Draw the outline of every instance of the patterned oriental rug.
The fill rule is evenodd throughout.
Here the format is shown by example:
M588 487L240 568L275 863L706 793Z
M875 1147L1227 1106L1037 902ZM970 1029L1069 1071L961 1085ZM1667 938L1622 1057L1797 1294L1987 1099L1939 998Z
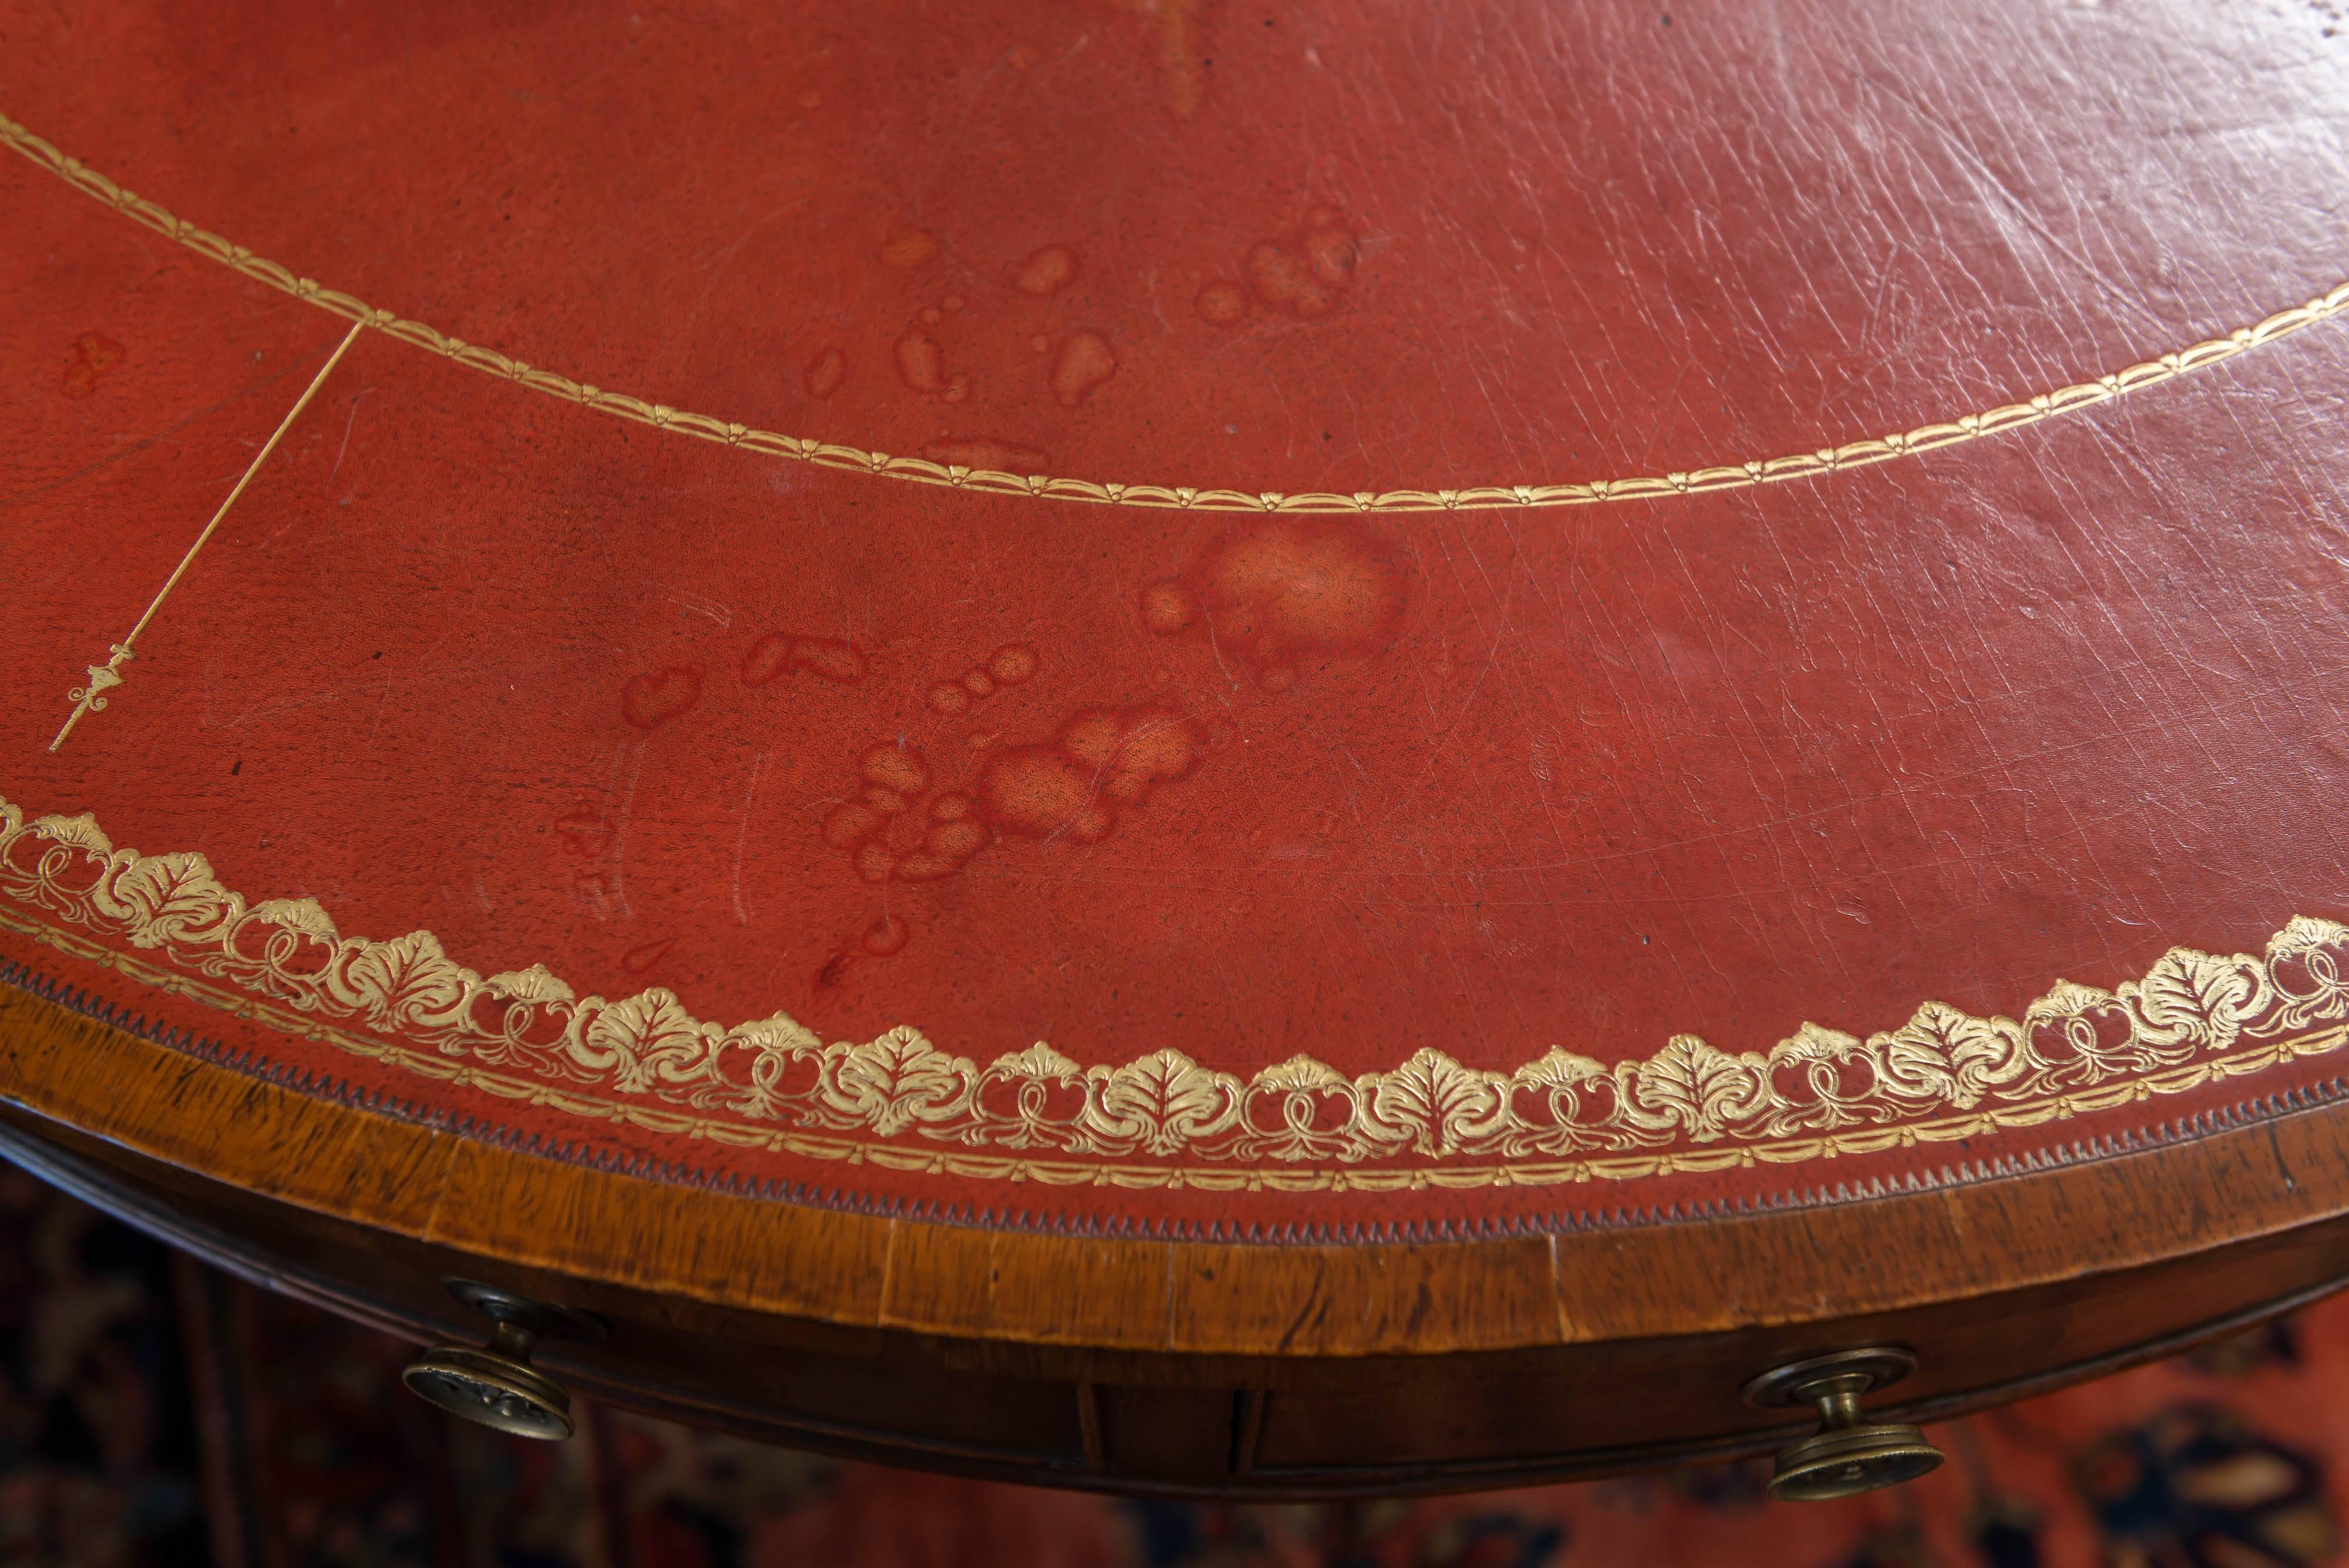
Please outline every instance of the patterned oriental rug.
M0 1568L2303 1568L2347 1561L2341 1530L2349 1466L2349 1297L2178 1360L1933 1429L1952 1462L1911 1488L1829 1505L1776 1505L1762 1496L1765 1464L1717 1467L1652 1478L1433 1500L1321 1506L1226 1506L1124 1501L942 1479L771 1449L605 1408L585 1408L578 1439L559 1447L520 1442L453 1422L406 1395L396 1377L411 1347L212 1273L13 1170L0 1167Z

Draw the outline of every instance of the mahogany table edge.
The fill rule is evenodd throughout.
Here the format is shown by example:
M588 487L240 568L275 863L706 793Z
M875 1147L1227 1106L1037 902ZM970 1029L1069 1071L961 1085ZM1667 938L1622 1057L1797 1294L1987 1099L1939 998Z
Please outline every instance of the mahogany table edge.
M821 1210L605 1172L481 1143L243 1076L15 989L0 987L0 1102L207 1179L333 1219L604 1283L825 1323L981 1339L1196 1355L1336 1356L1496 1350L1825 1320L2146 1266L2349 1214L2349 1106L2316 1106L2147 1148L1976 1183L1813 1207L1506 1238L1342 1245L1081 1238ZM950 1282L956 1272L1086 1263L1094 1281L1210 1268L1231 1290L1182 1294L1203 1318L1186 1325L1071 1324L1006 1310L977 1315L968 1302L917 1301L905 1283L911 1255L936 1249L926 1285ZM1726 1286L1742 1262L1784 1271L1800 1259L1802 1281L1776 1303L1659 1298L1630 1322L1611 1293L1665 1262L1710 1266ZM689 1272L642 1243L680 1231L734 1241L735 1272L720 1282ZM1440 1285L1458 1289L1458 1315L1399 1335L1380 1323ZM1340 1287L1362 1311L1308 1343L1294 1333L1296 1315ZM1556 1311L1531 1316L1495 1287L1528 1280L1528 1263ZM1247 1317L1205 1322L1206 1302L1246 1290L1259 1303ZM791 1270L815 1255L878 1264L891 1289L852 1270Z

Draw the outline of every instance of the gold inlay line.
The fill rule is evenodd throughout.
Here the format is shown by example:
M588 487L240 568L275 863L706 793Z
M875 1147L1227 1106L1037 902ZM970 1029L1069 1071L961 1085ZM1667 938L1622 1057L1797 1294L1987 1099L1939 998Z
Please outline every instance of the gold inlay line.
M105 664L88 666L88 684L67 693L74 708L47 750L56 753L85 712L103 710L108 703L103 692L122 683L120 666L133 659L135 643L299 415L303 412L364 328L365 322L354 324L264 445L150 603L129 634L110 647L110 658Z
M579 382L375 307L190 223L83 164L1 114L0 140L73 186L152 230L237 272L325 309L483 372L601 412L747 451L902 481L979 492L1133 507L1264 513L1353 513L1560 507L1737 489L1823 475L1980 439L2091 406L2207 368L2349 310L2349 281L2245 327L2106 374L1983 410L1813 451L1655 475L1556 483L1481 484L1453 488L1298 493L1102 482L967 468L757 429Z

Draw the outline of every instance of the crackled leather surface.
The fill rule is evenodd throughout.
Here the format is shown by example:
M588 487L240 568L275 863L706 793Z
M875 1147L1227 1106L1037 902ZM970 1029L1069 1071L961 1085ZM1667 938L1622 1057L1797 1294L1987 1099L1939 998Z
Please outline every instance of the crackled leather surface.
M1512 1219L1763 1198L2129 1138L2331 1080L2335 939L2305 924L2278 963L2181 969L2187 995L2145 1009L2056 994L2149 976L2172 946L2254 957L2295 919L2349 919L2341 836L2345 324L2320 321L2205 368L1997 435L1777 484L1584 504L1308 514L1085 504L829 469L605 414L376 330L363 334L141 639L120 688L51 755L68 691L130 625L348 324L140 224L29 155L3 161L1 794L32 817L89 813L115 850L200 853L219 889L313 901L344 939L422 932L477 978L543 969L581 997L662 996L568 1044L543 1005L525 1052L486 1046L519 991L400 1002L397 979L304 993L331 945L288 936L287 980L253 981L263 927L229 950L12 883L0 955L247 1064L568 1149L821 1194L1135 1222ZM593 387L750 428L1017 476L1334 495L1627 479L1805 453L2008 405L2244 328L2341 283L2347 37L2323 5L1265 8L1161 4L715 13L687 6L6 8L0 115L175 215L367 305ZM2012 1018L2051 993L2039 1077L1949 1031L1922 1066L1853 1038L1757 1070L1694 1055L1608 1088L1593 1076L1692 1034L1726 1054L1765 1052L1809 1021L1855 1038L1900 1028L1924 1002ZM310 1039L145 983L170 970L330 1022L350 1039ZM448 1082L355 1042L503 1075L504 1088ZM834 1059L902 1025L945 1055ZM1162 1056L1121 1101L1083 1075ZM708 1031L777 1016L767 1057ZM1914 1123L1942 1133L1883 1148L1849 1137ZM11 864L83 850L26 830ZM1199 1191L1264 1171L1300 1191ZM2017 1085L2008 1126L1963 1124Z

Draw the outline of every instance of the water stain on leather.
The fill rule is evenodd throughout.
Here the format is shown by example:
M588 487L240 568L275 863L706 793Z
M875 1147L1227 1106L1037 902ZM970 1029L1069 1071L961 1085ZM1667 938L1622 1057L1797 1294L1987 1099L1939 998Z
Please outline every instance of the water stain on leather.
M1096 843L1112 833L1121 810L1142 804L1159 784L1189 775L1205 752L1204 735L1194 719L1165 703L1149 703L1124 710L1082 710L1069 720L1051 743L1011 747L991 758L982 771L976 796L980 812L998 831L1031 839L1072 838L1081 843Z
M988 843L986 829L971 818L969 795L949 791L926 800L932 780L930 765L921 752L902 743L885 742L869 748L860 760L861 792L855 798L837 804L823 820L823 836L833 847L847 851L861 877L871 883L937 880L951 875Z
M947 375L943 350L936 338L928 333L910 328L897 338L894 346L894 358L900 379L906 389L927 396L946 393L951 385Z
M1211 540L1185 574L1147 585L1139 597L1140 616L1146 628L1166 637L1198 630L1211 638L1219 657L1233 657L1250 667L1268 688L1280 690L1293 679L1296 661L1309 655L1359 657L1383 650L1401 631L1408 597L1410 560L1407 549L1361 522L1349 518L1280 517L1241 524Z
M1050 367L1050 384L1055 396L1065 406L1073 407L1081 404L1094 389L1112 378L1117 368L1117 361L1107 339L1099 333L1088 330L1070 334L1061 344Z
M1041 472L1049 466L1049 455L1040 448L984 436L950 438L927 443L920 450L924 459L945 465L1020 474Z
M756 639L745 653L738 671L744 687L761 688L791 672L804 672L836 684L853 684L862 680L867 669L866 656L859 646L846 640L769 632Z
M1000 686L1019 686L1033 678L1040 663L1033 649L1019 644L1009 644L997 649L982 666L975 666L955 680L940 681L930 688L926 698L932 711L950 716L967 712L973 701L990 698Z
M870 747L860 760L860 774L869 786L892 791L901 795L916 795L927 787L929 776L928 766L921 753L903 743L882 743Z
M1292 234L1259 242L1249 249L1244 268L1249 288L1263 304L1305 320L1328 316L1339 308L1350 290L1360 253L1359 239L1341 213L1332 206L1318 205L1309 211L1304 224Z
M910 271L926 265L939 255L940 246L936 235L929 231L918 228L904 228L891 232L884 240L879 251L879 258L884 265L896 270Z
M1237 325L1246 319L1248 306L1247 294L1239 285L1227 280L1216 280L1203 286L1195 299L1195 310L1202 319L1215 326L1226 327Z
M628 724L647 732L671 721L691 709L700 698L703 673L698 666L674 666L630 679L622 691L622 712Z
M875 956L889 956L904 949L910 939L910 928L904 919L885 913L876 918L867 928L861 940L861 945L864 952Z
M842 349L834 346L823 348L807 361L802 372L802 387L808 397L820 400L827 400L841 387L845 379L845 359Z
M674 939L660 939L639 944L628 950L620 961L623 971L632 976L640 976L651 970L676 944Z
M1050 244L1040 248L1031 254L1014 273L1013 282L1020 291L1030 296L1041 297L1056 294L1074 281L1080 270L1077 255L1071 247L1061 244Z
M71 400L92 397L108 373L126 357L127 349L122 343L98 332L85 332L77 337L60 379L60 395Z

